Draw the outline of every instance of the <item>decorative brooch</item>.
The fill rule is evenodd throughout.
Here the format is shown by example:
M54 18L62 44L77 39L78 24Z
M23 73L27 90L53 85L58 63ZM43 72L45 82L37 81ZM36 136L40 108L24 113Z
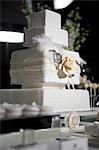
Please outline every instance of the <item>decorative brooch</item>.
M66 78L67 77L72 78L74 76L75 72L77 69L77 65L79 65L77 61L73 58L67 57L67 56L63 58L63 56L54 50L52 49L50 49L49 52L53 52L53 58L55 65L56 71L57 69L57 74L59 78Z

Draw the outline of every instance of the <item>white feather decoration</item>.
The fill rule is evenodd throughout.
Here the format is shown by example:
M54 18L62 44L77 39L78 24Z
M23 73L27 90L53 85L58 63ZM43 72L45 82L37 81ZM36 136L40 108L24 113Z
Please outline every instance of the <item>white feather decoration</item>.
M61 54L61 51L62 47L60 45L53 43L51 39L42 34L41 36L36 36L32 38L32 42L33 44L37 44L37 50L43 53L45 54L43 55L47 55L48 54L50 49L52 49Z
M65 49L61 46L53 42L52 42L51 38L48 37L42 34L43 35L38 36L40 35L38 35L32 38L32 42L35 46L36 43L36 47L39 52L43 53L44 57L49 58L52 62L53 57L52 59L53 55L52 57L53 53L50 53L49 49L50 50L54 50L61 55L63 55L63 51L65 50L67 49ZM83 64L87 64L86 63L80 56L80 64L78 64L82 66Z
M86 65L87 64L85 60L83 60L80 56L80 61L81 65L85 64Z

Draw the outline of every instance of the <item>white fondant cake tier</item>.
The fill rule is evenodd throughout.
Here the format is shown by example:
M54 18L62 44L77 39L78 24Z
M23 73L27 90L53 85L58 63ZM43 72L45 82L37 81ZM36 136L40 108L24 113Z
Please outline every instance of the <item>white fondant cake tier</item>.
M10 64L10 69L11 83L14 84L22 84L23 87L23 84L38 83L58 83L67 83L68 81L72 84L79 84L79 78L80 74L79 65L75 70L74 75L73 77L68 79L69 78L59 78L58 74L56 73L58 72L55 66L55 64L53 60L53 54L47 51L46 54L48 58L45 58L44 55L35 48L36 49L32 48L34 49L30 48L32 49L27 49L19 51L16 51L12 53ZM61 52L64 57L73 57L79 64L79 54L76 52L64 50L61 51Z
M5 89L0 90L0 102L5 102L5 100L9 103L18 103L22 104L24 103L28 104L32 104L33 101L40 105L52 107L53 111L57 111L61 112L66 111L81 111L90 110L89 101L89 94L87 90L81 90L77 89L73 90L60 89L54 88L43 88L45 89L39 88L35 88L31 89Z
M31 47L33 46L33 42L32 39L34 36L41 35L43 34L44 36L49 37L52 41L53 42L57 44L61 45L65 47L68 47L68 32L66 30L55 28L48 26L44 26L40 27L36 27L28 29L27 29L24 31L25 35L25 41L23 45L26 47Z
M58 13L54 12L50 10L44 9L46 10L40 10L42 11L35 12L31 15L30 16L30 24L31 22L30 27L30 28L35 27L50 26L52 27L61 29L61 15Z

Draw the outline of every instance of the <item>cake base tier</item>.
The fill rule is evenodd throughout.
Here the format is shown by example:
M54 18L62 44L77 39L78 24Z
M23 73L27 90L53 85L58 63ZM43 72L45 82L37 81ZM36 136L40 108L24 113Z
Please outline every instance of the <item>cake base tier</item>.
M81 90L77 89L73 90L74 89L69 90L65 89L51 88L43 88L45 89L39 88L33 88L31 89L5 89L0 90L0 102L5 102L5 101L9 103L17 103L24 104L22 103L31 104L35 101L38 105L48 106L52 107L53 111L55 112L72 111L81 111L90 110L89 99L89 94L87 90Z

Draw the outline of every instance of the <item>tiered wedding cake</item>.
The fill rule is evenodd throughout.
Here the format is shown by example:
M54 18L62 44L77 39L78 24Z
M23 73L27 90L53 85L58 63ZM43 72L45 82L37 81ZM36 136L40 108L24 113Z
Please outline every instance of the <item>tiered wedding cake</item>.
M31 24L30 28L25 30L25 40L24 45L25 49L20 50L12 52L11 61L10 73L11 79L11 84L20 84L22 85L22 89L17 89L12 90L12 96L8 96L10 100L12 99L16 101L21 103L25 102L26 103L30 103L34 101L41 105L51 106L52 107L54 111L61 111L84 110L88 110L89 108L89 95L88 91L75 89L73 85L75 84L79 84L80 70L80 60L79 53L72 51L65 50L68 46L68 34L66 30L61 29L61 17L59 14L49 10L44 10L42 11L36 12L32 14L31 19ZM67 84L69 88L70 83L74 89L69 89L65 89L65 84ZM8 94L6 95L11 95L11 91L9 89ZM16 97L17 94L17 99Z
M39 12L35 12L31 17L31 25L30 29L26 29L25 32L25 39L24 46L29 48L22 50L13 52L11 58L11 70L10 68L11 82L13 84L21 84L23 88L26 87L30 87L31 82L33 87L33 83L40 84L44 83L42 84L48 83L45 85L50 85L60 83L64 83L65 85L68 81L72 84L79 84L80 66L79 68L80 60L79 53L71 51L66 50L62 47L68 47L68 34L66 30L61 29L61 16L58 14L54 12L48 10L44 10ZM68 79L68 75L70 75L73 77L69 78Z

